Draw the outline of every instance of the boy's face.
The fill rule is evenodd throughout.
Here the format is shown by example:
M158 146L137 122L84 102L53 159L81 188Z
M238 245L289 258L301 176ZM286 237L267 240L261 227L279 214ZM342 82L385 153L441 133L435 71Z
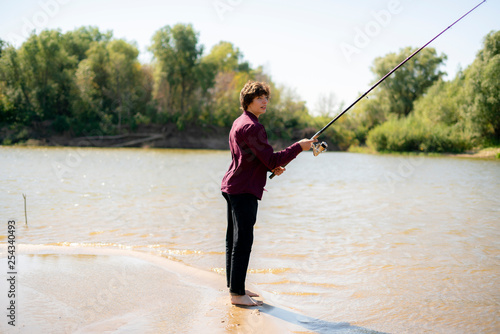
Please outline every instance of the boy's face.
M247 110L248 111L252 113L256 116L259 117L260 115L265 113L267 109L268 98L266 95L262 95L254 98L252 102L248 105Z

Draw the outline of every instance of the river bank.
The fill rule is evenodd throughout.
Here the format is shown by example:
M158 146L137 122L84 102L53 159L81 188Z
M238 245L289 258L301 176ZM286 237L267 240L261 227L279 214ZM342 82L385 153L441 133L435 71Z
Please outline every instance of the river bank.
M174 124L168 124L166 125L156 125L140 126L136 131L128 133L116 135L107 135L97 132L92 132L84 136L75 137L68 133L55 135L47 134L42 135L33 133L28 140L14 144L18 146L42 146L83 147L108 147L112 148L127 147L158 148L203 149L229 150L228 139L230 129L213 126L205 126L191 127L182 131L178 130ZM270 140L270 144L278 151L290 145L293 142L285 140Z
M452 156L470 158L492 159L500 159L500 147L492 147L488 148L478 149L477 150L464 153L460 154L454 154L450 156Z
M132 132L113 135L106 135L97 131L91 132L83 136L75 136L69 133L61 134L52 134L34 135L22 143L18 143L15 145L26 146L47 146L80 147L132 147L155 148L179 148L202 149L228 149L228 137L229 129L208 126L204 127L192 127L183 131L179 131L174 124L169 124L165 125L151 125L139 127L136 131Z
M463 153L436 153L432 152L428 153L418 152L378 152L369 147L361 147L357 146L355 147L351 147L348 151L352 153L378 154L401 155L413 155L436 156L456 157L463 158L492 159L500 159L500 147L477 148L467 151Z
M134 132L117 135L104 135L95 131L85 136L75 137L69 134L57 135L32 136L37 139L30 139L13 145L22 146L51 146L74 147L107 147L111 148L128 147L156 148L200 149L229 150L228 139L230 129L212 126L194 127L179 131L174 124L141 126ZM451 153L383 152L378 152L368 146L352 146L347 150L352 153L381 154L420 154L428 156L445 156L467 158L492 159L500 159L500 147L476 148L466 152L457 154ZM269 140L275 150L280 150L290 145L294 140Z

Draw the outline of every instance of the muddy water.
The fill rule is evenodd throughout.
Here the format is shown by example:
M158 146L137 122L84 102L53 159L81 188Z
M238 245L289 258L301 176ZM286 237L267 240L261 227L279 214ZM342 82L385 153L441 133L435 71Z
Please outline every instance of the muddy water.
M305 314L304 328L321 332L321 327L344 322L372 330L393 333L494 333L500 330L500 163L493 161L435 157L387 156L341 153L326 153L315 158L309 153L304 153L288 166L284 174L268 182L260 205L248 280L262 290L265 298ZM219 191L220 180L230 161L229 151L41 148L4 148L0 149L0 217L25 223L22 193L27 195L28 227L19 227L16 241L28 244L126 248L162 256L224 275L225 202ZM6 243L6 232L0 231L0 242Z

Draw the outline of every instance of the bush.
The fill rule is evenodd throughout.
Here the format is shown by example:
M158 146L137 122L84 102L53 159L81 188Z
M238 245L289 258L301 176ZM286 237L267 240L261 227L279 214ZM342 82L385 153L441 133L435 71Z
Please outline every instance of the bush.
M58 115L52 123L52 127L56 132L61 133L70 129L70 123L67 116L59 115Z
M382 124L374 128L368 135L368 145L377 151L410 152L449 152L458 153L464 151L470 147L469 141L460 134L453 132L453 128L442 123L437 123L433 124L411 116L404 118L393 118Z

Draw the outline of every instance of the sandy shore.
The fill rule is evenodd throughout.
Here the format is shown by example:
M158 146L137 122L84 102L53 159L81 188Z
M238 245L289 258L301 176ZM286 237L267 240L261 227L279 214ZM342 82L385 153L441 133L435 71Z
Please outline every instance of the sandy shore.
M272 305L264 299L265 305L257 308L240 308L230 304L223 276L193 268L158 256L122 249L26 245L18 245L17 250L16 320L15 327L10 326L4 315L0 325L0 332L7 333L223 333L227 332L244 333L272 333L311 332L299 324L308 322L307 317ZM2 295L0 307L5 311L10 299L5 292L9 289L7 279L2 279L0 285ZM1 246L2 267L7 268L5 244ZM254 287L249 287L258 292Z
M468 152L467 153L459 154L452 155L452 156L468 158L492 159L497 159L499 154L500 154L500 148L487 148L479 150Z

